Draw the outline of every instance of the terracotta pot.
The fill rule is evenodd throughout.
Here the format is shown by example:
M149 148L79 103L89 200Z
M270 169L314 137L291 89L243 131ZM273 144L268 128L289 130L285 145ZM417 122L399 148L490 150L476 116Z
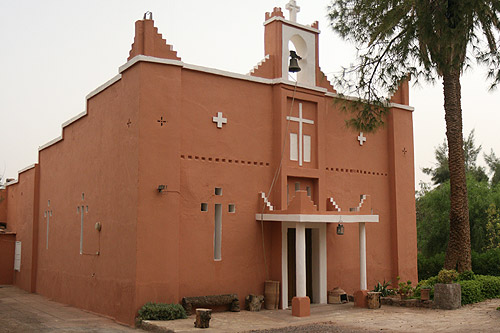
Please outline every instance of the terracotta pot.
M423 289L421 289L420 292L421 294L420 299L423 300L429 300L430 298L430 293L431 289L427 288Z

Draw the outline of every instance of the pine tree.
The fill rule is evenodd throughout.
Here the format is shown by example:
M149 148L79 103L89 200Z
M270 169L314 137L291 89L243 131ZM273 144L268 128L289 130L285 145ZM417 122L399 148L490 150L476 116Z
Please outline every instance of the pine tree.
M462 126L461 91L460 79L463 72L473 61L486 66L493 87L500 82L500 52L497 46L500 27L500 0L479 1L471 0L334 0L328 8L332 29L345 39L352 41L357 45L358 51L357 63L345 69L336 84L347 93L355 93L367 102L363 108L354 110L355 118L350 124L365 130L373 130L382 122L385 112L380 111L387 101L385 94L396 90L401 81L411 77L417 82L422 79L433 82L437 79L442 79L450 177L450 235L445 261L445 269L471 270L471 256L470 233Z

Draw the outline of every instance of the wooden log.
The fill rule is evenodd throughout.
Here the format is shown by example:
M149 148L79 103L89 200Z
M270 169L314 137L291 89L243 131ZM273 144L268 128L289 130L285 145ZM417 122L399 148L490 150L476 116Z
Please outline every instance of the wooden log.
M211 295L207 296L187 297L182 298L182 305L185 309L188 314L191 314L192 308L203 307L207 307L225 305L229 306L230 311L236 312L240 312L240 307L239 300L237 294L225 294L221 295Z
M211 317L212 310L211 309L197 308L196 311L196 319L194 323L196 328L209 328L209 325Z

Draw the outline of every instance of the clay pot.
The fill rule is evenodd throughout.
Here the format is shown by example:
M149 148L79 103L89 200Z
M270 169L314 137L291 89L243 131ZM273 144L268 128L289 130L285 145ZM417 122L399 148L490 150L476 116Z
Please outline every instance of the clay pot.
M427 288L423 288L425 289L421 289L420 292L421 296L420 297L421 300L429 300L430 298L430 293L431 289Z

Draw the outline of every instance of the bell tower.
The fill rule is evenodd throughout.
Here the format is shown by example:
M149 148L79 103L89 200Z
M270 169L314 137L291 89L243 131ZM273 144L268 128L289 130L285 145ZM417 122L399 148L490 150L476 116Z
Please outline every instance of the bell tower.
M280 78L291 83L297 80L299 84L310 86L316 86L316 78L319 71L318 62L318 41L319 33L317 21L310 25L304 25L297 23L297 14L300 10L295 0L291 0L285 7L289 12L289 19L287 20L280 8L275 7L271 13L266 13L265 30L265 44L266 62L272 62L272 74L268 69L265 76L269 78ZM290 76L289 70L290 58L290 51L295 51L300 58L298 65L300 69L295 78ZM258 68L254 75L259 76Z

